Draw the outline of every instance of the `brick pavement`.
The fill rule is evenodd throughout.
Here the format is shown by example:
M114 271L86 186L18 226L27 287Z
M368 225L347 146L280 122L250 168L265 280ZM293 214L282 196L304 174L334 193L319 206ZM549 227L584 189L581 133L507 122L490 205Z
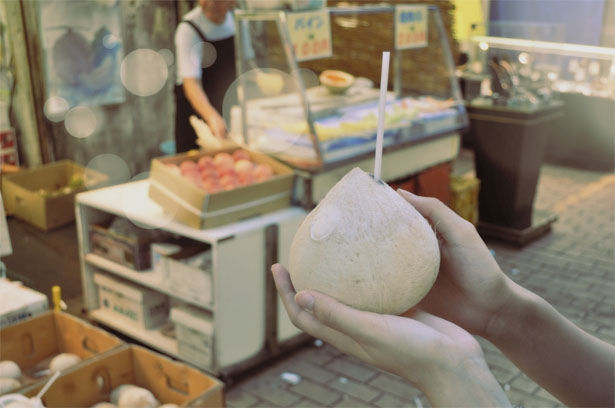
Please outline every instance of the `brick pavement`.
M487 242L504 272L516 282L540 295L581 328L615 345L615 175L543 165L535 207L549 209L560 215L551 233L521 248L513 247L494 241ZM329 345L318 347L313 345L296 351L286 358L260 370L227 389L227 402L229 407L398 407L405 406L428 407L429 403L419 390L397 377L365 364L355 358L342 354ZM503 354L487 341L479 338L489 366L513 404L528 407L556 407L564 405L518 370ZM458 172L471 170L471 153L464 150L454 168ZM280 380L280 374L286 371L301 375L301 383L294 385Z

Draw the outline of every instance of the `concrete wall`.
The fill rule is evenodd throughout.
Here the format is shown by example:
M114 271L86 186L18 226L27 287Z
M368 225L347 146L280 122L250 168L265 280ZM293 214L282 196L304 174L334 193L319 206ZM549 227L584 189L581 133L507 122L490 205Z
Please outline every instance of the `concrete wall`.
M72 136L65 129L64 122L54 123L52 127L52 144L56 160L70 159L85 165L96 156L105 153L115 154L126 162L133 176L148 169L152 158L161 155L159 148L160 143L173 138L174 126L174 101L173 90L175 74L173 64L169 68L169 75L165 85L157 94L145 97L134 95L126 91L126 101L119 105L103 106L95 109L98 121L97 132L81 140ZM119 2L122 10L123 44L125 57L133 50L145 48L157 51L163 49L174 50L173 37L176 21L175 1L129 0Z

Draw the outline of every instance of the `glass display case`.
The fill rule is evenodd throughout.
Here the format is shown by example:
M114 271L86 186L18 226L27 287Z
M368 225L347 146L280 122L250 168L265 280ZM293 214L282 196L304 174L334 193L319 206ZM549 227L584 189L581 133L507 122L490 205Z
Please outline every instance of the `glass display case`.
M379 78L382 51L392 51L386 107L384 142L385 150L418 142L463 129L469 124L455 72L451 51L437 6L424 6L426 25L423 44L414 48L395 50L395 6L360 6L340 8L323 8L321 16L330 23L330 42L325 38L300 48L293 42L291 26L297 24L297 15L289 10L239 10L235 11L237 67L238 78L229 90L224 102L224 113L232 136L251 148L274 156L296 167L309 170L327 168L373 154L376 144L377 116L379 84L369 77L367 66L376 64ZM382 14L386 27L365 23L363 16ZM330 46L330 55L311 58L309 54L324 55ZM340 33L352 33L340 41Z
M553 92L564 93L573 93L615 100L615 49L585 45L490 36L473 36L471 40L473 47L466 70L469 75L485 74L491 79L482 86L480 92L466 92L469 97L491 98L509 106L542 104L551 98Z

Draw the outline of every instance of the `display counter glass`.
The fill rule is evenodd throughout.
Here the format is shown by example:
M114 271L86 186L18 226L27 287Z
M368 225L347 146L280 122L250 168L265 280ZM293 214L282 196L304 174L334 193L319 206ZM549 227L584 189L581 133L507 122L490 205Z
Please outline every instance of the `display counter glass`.
M395 50L396 31L394 23L398 17L395 6L362 6L345 8L324 8L315 16L280 10L236 10L235 15L238 78L225 97L224 109L231 135L251 148L274 156L296 167L310 170L328 167L373 154L376 144L379 85L365 75L367 62L381 61L383 51L391 51L391 65L386 105L384 148L388 149L453 132L466 127L468 122L458 83L455 77L453 59L437 6L423 6L408 15L422 18L425 22L424 33L410 39L418 44L412 48ZM297 45L295 30L298 24L325 24L330 24L331 36ZM363 17L380 13L391 24L385 28L364 23ZM352 30L352 42L339 39L341 32ZM330 55L317 57L326 53L330 45Z
M577 93L583 95L615 100L615 49L610 48L575 44L489 36L472 36L472 49L469 62L466 69L468 75L489 75L491 79L489 86L483 86L479 95L470 92L471 97L487 97L506 98L506 103L512 106L523 104L539 104L553 97L552 93Z

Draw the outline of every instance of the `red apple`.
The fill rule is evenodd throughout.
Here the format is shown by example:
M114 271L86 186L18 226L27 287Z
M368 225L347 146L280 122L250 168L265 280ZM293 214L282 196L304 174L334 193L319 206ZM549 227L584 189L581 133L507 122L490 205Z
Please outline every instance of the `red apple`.
M250 155L247 151L243 150L240 149L233 152L232 156L234 160L234 161L245 160L249 160L251 159Z

